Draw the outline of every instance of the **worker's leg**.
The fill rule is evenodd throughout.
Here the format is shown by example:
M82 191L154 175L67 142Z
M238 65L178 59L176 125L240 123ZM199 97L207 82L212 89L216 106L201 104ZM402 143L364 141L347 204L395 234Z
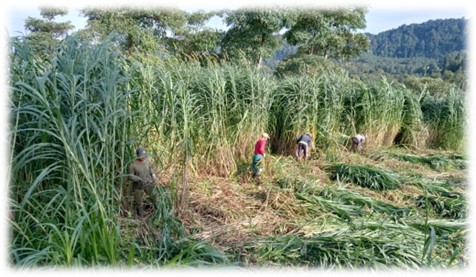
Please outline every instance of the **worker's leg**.
M133 184L134 204L135 209L138 215L141 217L143 216L144 212L142 204L143 204L143 195L144 193L143 188L144 186L142 182L134 182Z
M252 164L251 169L252 167L253 178L258 178L261 173L262 170L261 169L259 166L260 166L262 157L261 155L254 155L253 158Z
M303 158L305 162L308 158L308 153L309 155L308 150L308 146L306 145L301 146L303 147Z
M358 150L359 144L359 140L357 138L353 137L352 138L352 145L351 150L355 152L355 150Z
M260 163L262 156L260 155L254 155L253 158L251 168L252 168L253 176L258 175L260 172L260 170L258 166Z
M125 181L122 183L121 194L121 201L122 207L124 210L125 211L130 211L131 204L133 200L132 198L133 193L132 192L132 186L131 182Z
M300 161L301 153L301 145L298 143L296 150L296 157L298 161Z

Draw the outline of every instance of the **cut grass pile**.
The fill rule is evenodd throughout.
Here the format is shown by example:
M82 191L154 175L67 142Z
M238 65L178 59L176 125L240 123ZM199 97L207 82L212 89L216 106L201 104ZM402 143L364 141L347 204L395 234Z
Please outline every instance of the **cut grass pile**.
M368 165L345 164L341 163L329 165L328 169L331 174L331 180L337 180L346 181L365 187L375 190L379 191L395 189L399 188L402 184L400 180L398 175L388 170Z
M232 182L222 178L205 178L192 187L193 215L186 215L189 221L185 224L195 237L208 241L212 246L227 255L233 265L246 267L261 266L290 266L345 269L362 268L388 269L393 268L441 268L466 266L467 260L466 224L467 206L461 187L452 186L443 180L399 172L380 168L382 161L365 160L369 164L362 166L351 162L362 162L362 157L349 158L346 164L329 164L324 167L324 171L310 168L320 165L313 160L306 164L298 164L289 160L270 157L268 171L275 175L263 175L263 182L259 187L247 179L237 178ZM322 175L309 178L303 174L290 175L280 169L284 165L292 167L294 172L318 172ZM350 178L349 172L359 172L361 178ZM336 178L336 169L342 169L343 174ZM392 186L378 184L389 180ZM376 184L373 189L369 184Z
M453 169L453 168L461 170L465 169L467 165L465 161L461 155L433 155L423 156L412 154L389 154L389 156L400 160L405 161L412 163L416 163L425 165L436 171L440 171Z

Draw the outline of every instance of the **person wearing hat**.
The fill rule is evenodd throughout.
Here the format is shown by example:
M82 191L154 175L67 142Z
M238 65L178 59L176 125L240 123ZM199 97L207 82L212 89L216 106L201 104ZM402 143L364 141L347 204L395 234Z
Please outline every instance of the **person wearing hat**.
M252 177L257 181L262 171L262 168L260 168L261 162L262 159L266 156L265 151L266 143L269 138L270 138L268 134L266 133L262 133L260 138L255 144L254 154L253 156L251 168L252 168Z
M362 152L362 146L365 141L366 137L366 135L364 134L357 134L351 138L352 142L351 150L355 151L356 149L359 153Z
M298 161L302 161L302 160L306 161L309 155L309 151L311 147L312 141L312 134L310 133L305 133L307 134L303 134L297 139L296 144L297 142L296 156Z
M152 165L147 156L147 152L143 147L139 147L136 151L136 157L134 161L129 165L129 177L132 182L132 186L134 197L134 205L138 216L141 217L144 215L144 210L142 205L144 190L152 199L155 206L157 199L157 191L155 183L156 179L157 179Z

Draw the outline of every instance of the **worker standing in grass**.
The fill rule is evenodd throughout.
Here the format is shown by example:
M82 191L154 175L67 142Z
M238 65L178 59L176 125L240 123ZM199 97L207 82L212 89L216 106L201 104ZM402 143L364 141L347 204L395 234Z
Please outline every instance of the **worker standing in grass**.
M252 177L257 181L259 181L259 177L264 169L261 168L262 160L265 156L265 151L266 143L270 136L266 133L262 133L260 139L256 142L252 162L251 169L252 167Z
M362 151L362 147L365 141L366 137L366 135L364 134L357 134L351 138L352 142L351 150L353 151L357 150L360 154Z
M154 205L156 205L158 192L155 183L156 179L156 175L154 172L153 165L147 157L146 151L143 147L139 147L136 151L136 157L134 161L129 165L129 177L132 182L132 186L134 197L134 206L139 217L144 217L143 198L144 191L151 197Z
M306 161L308 158L312 142L312 134L310 133L305 133L307 134L303 134L297 139L296 144L297 142L296 156L298 161L302 161L302 160Z

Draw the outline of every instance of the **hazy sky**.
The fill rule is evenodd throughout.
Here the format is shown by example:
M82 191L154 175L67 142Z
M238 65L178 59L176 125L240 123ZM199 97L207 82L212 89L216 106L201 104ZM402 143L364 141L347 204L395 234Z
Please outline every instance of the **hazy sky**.
M351 3L359 3L365 5L369 5L369 9L366 15L367 28L363 31L374 34L391 29L396 28L404 24L420 23L435 19L458 18L464 17L468 19L471 18L471 9L466 5L461 4L461 1L456 0L454 5L448 5L448 2L439 3L438 1L434 2L431 5L421 6L408 5L408 0L402 0L393 2L401 3L403 4L390 6L381 4L377 5L371 1L354 1ZM42 3L50 3L50 5L61 5L51 1L39 1L40 4L22 5L10 5L6 11L7 22L6 23L9 35L18 35L24 32L24 21L28 16L40 18L38 7ZM189 11L201 9L210 10L216 10L222 8L236 8L241 6L234 4L223 4L219 5L213 1L203 1L201 0L193 2L182 0L166 1L165 3L176 3L176 7ZM85 24L85 18L79 15L79 9L93 5L88 0L83 6L68 6L69 10L68 16L64 17L58 17L57 21L71 21L78 28L83 28ZM118 1L123 4L134 3L137 5L147 5L148 2L144 2ZM271 3L289 4L292 1L282 1L276 0ZM292 3L307 3L299 0ZM119 6L119 4L112 4L111 1L109 6ZM244 4L251 1L241 0ZM156 1L153 3L160 3L165 1ZM342 3L337 0L332 3ZM260 1L260 3L265 3L268 1ZM232 3L241 2L239 1L233 1Z

